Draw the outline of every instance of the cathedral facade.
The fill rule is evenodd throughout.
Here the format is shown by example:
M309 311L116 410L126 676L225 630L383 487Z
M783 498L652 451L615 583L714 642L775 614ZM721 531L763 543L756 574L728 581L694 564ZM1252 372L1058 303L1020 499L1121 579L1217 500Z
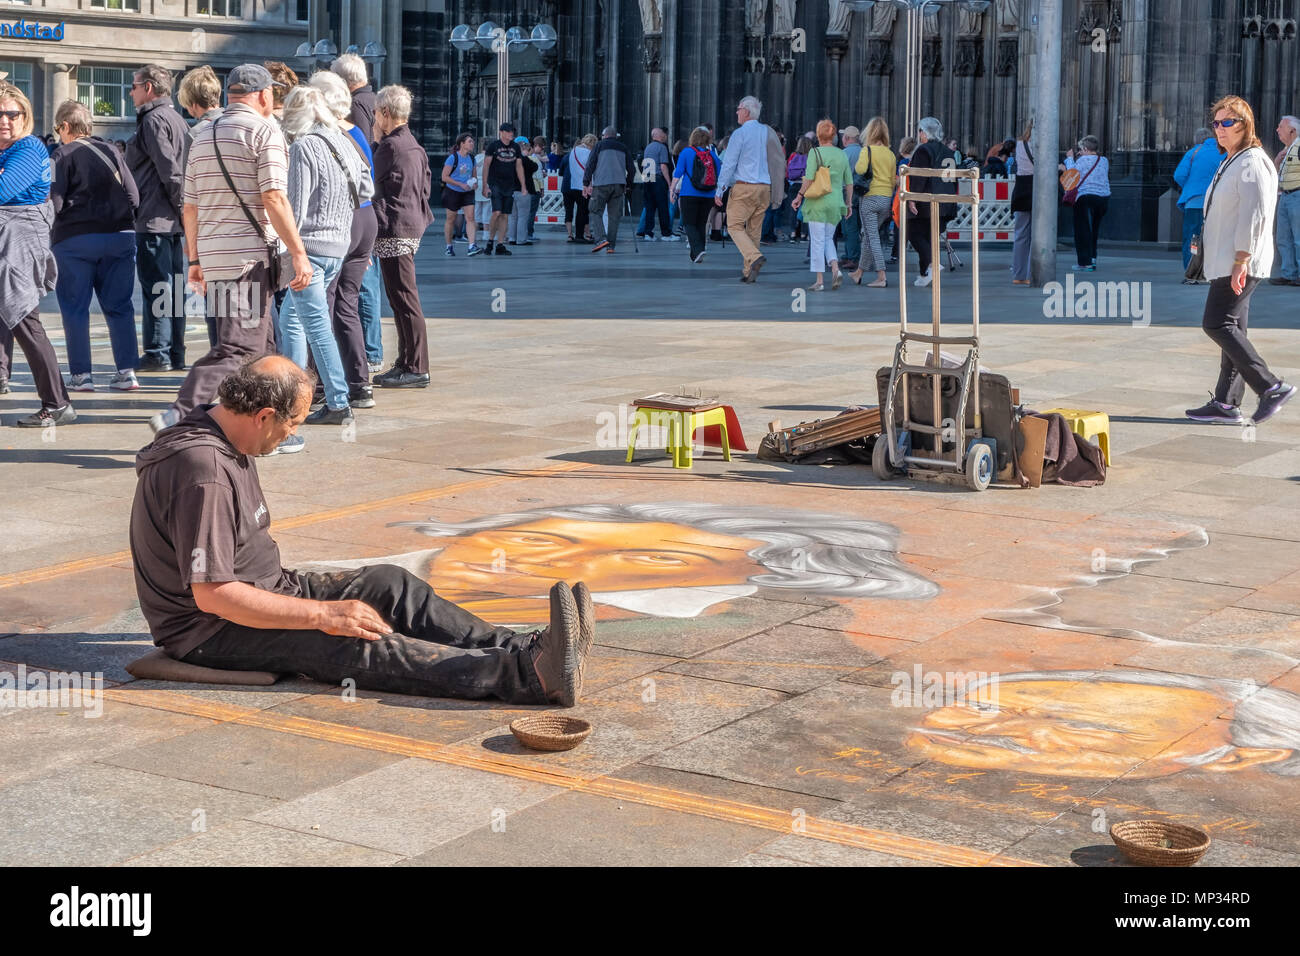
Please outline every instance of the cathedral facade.
M400 3L401 79L417 96L416 132L432 153L446 148L462 129L481 135L496 130L497 57L487 51L457 52L446 40L453 26L491 20L502 27L552 24L560 37L553 50L513 53L510 62L510 117L524 133L566 141L614 123L635 151L643 147L652 126L665 126L673 142L701 123L712 123L722 136L732 127L738 98L751 93L764 102L763 119L792 136L812 128L821 117L861 127L875 114L887 118L896 141L904 135L908 11L883 0L867 12L855 12L838 0L405 0ZM1062 0L1064 29L1060 124L1062 150L1085 134L1097 135L1111 164L1113 197L1104 235L1111 239L1158 240L1160 196L1169 189L1171 173L1216 96L1238 92L1255 106L1266 149L1276 151L1275 127L1283 115L1298 113L1296 0ZM1018 136L1035 111L1037 0L993 0L982 13L944 2L920 16L920 114L937 116L961 148L984 153L993 142Z

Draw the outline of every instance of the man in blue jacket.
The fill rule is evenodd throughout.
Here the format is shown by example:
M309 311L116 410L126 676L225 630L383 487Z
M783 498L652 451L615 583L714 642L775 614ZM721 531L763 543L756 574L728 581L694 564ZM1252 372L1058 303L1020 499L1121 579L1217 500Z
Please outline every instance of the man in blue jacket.
M1194 145L1182 158L1174 174L1174 180L1181 190L1178 205L1183 211L1182 251L1184 270L1189 265L1191 257L1191 240L1202 231L1205 194L1223 158L1209 128L1199 128L1194 135ZM1186 285L1192 280L1184 280Z

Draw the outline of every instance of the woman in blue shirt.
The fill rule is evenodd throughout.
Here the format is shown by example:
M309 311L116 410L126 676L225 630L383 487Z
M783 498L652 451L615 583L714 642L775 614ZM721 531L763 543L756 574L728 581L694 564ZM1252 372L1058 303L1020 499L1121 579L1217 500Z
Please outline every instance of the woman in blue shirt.
M1191 240L1201 232L1203 217L1205 195L1223 159L1210 129L1202 127L1194 135L1194 145L1182 158L1176 169L1173 177L1180 190L1178 205L1183 211L1182 249L1184 272L1189 265L1191 258ZM1195 284L1193 280L1184 278L1184 284Z
M13 344L16 340L28 362L42 406L39 412L16 421L17 426L44 428L77 420L60 373L58 359L39 319L40 298L54 289L57 270L48 239L54 215L50 201L51 165L44 143L32 134L33 112L27 97L13 85L0 82L0 340L0 392L7 392Z
M476 185L474 152L475 141L471 133L465 132L457 137L453 150L444 163L441 175L441 203L446 212L444 236L446 244L445 256L455 256L453 243L458 215L468 207L465 217L466 234L470 243L466 254L473 256L483 251L476 243L477 226L473 212Z
M712 147L712 135L706 127L700 126L691 132L688 147L681 151L673 174L672 197L679 205L684 230L688 240L688 250L692 263L701 263L705 254L705 232L707 220L714 205L714 196L722 161ZM696 187L695 180L706 184Z

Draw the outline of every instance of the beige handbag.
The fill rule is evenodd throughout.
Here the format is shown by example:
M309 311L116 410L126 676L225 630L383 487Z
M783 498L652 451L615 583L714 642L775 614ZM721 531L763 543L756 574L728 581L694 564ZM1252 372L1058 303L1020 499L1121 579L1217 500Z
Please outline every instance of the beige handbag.
M815 173L812 181L804 191L805 198L816 199L828 195L831 191L831 180L829 167L823 164L820 155L819 148L814 148L817 155L819 166Z

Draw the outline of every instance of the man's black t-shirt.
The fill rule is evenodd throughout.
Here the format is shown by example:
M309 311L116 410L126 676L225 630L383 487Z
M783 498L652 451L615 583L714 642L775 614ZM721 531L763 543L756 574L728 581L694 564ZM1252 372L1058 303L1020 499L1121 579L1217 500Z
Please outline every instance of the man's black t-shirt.
M296 573L282 568L278 548L269 532L270 518L253 461L234 448L208 412L211 406L201 406L177 425L163 430L136 458L138 481L131 517L130 538L139 603L156 643L175 659L183 657L226 625L227 621L199 609L194 601L192 583L241 581L263 590L296 596L301 593Z
M513 141L508 144L496 139L485 150L485 157L492 157L492 162L488 177L491 187L507 189L512 193L520 188L515 164L522 154L517 143Z

